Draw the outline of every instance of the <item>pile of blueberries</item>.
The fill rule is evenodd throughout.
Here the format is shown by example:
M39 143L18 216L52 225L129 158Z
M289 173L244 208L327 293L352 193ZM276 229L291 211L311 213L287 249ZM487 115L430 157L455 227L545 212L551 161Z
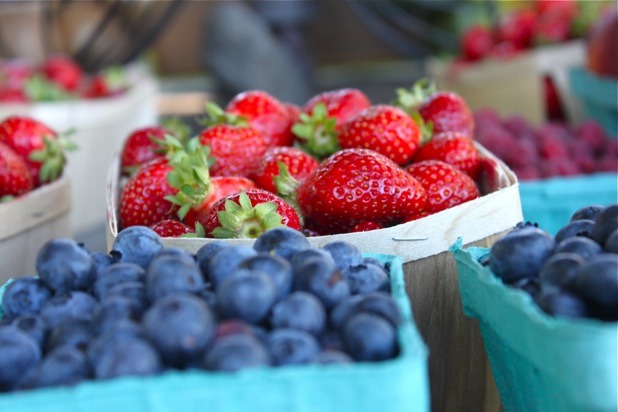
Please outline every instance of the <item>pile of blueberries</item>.
M495 243L490 252L488 259L482 263L489 264L490 269L506 283L516 288L522 289L531 295L540 308L548 314L576 318L594 318L604 321L613 322L618 321L618 203L606 207L595 205L583 207L573 214L569 223L556 233L555 238L534 225L520 224L515 229Z
M120 232L109 255L90 252L70 239L54 239L41 248L36 261L38 277L26 277L15 280L6 287L1 303L3 314L0 324L0 392L72 384L91 379L153 375L172 369L197 369L232 372L251 367L308 364L345 364L356 361L380 361L396 357L399 351L396 329L403 319L390 293L389 269L378 260L362 256L356 247L346 242L333 242L321 248L312 248L303 234L287 227L274 228L260 236L252 247L214 241L206 244L194 255L180 249L164 247L156 233L146 227L131 227Z

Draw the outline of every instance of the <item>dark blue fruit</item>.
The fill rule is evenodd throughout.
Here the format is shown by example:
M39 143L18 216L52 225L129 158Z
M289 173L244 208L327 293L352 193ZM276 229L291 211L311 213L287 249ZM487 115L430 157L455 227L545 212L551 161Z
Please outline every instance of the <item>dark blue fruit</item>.
M124 338L113 338L106 341L92 363L95 377L99 379L107 379L125 376L147 376L157 374L162 371L162 365L160 357L153 345L145 340L137 338L126 337Z
M0 327L0 392L10 390L29 370L37 365L41 357L41 352L39 347L35 341L25 333L14 327L8 326Z
M306 260L298 269L295 273L295 282L294 286L295 290L308 292L316 296L322 303L327 310L335 306L350 294L349 286L342 274L330 260L317 257Z
M80 350L85 350L95 335L95 326L92 320L80 319L66 319L54 327L51 332L47 344L47 351L48 351L61 346L69 346L74 347Z
M285 226L281 226L267 231L265 232L257 238L253 246L256 251L260 252L273 253L282 257L288 260L290 260L294 254L302 250L310 248L310 245L304 234L298 231Z
M218 240L214 240L203 245L196 253L196 257L199 267L202 272L205 279L209 279L208 266L211 258L219 251L227 247L229 245L223 241Z
M373 314L381 317L388 321L395 327L402 323L402 317L398 307L390 294L378 292L367 294L359 303L356 309L359 313L363 312Z
M59 238L48 241L39 251L36 260L36 270L40 277L47 286L58 294L61 294L76 290L87 290L94 282L97 275L94 263L91 258L89 252L80 246L74 240L68 239Z
M106 349L112 345L115 340L137 339L146 340L146 334L142 325L130 320L124 319L119 319L118 321L109 327L106 331L99 335L90 342L86 351L88 360L90 364L95 364L99 362Z
M263 344L254 337L247 334L240 333L227 336L217 340L209 351L205 355L203 364L205 369L215 371L234 372L243 369L270 365L270 356Z
M529 227L513 231L497 241L490 250L490 267L492 271L506 283L512 283L521 278L537 276L538 272L546 260L553 252L555 243L551 236L542 230L533 227Z
M102 301L94 313L94 323L96 326L97 333L103 333L111 326L121 319L124 319L138 321L141 317L143 308L141 306L138 302L130 298L116 295L110 295L103 301Z
M363 261L361 261L365 264L373 264L380 268L384 271L387 276L390 276L389 269L378 259L371 257L363 257Z
M107 267L114 263L116 263L114 259L110 255L97 252L94 252L90 254L97 275L103 271Z
M237 319L254 324L260 323L266 318L276 299L276 291L274 283L269 276L264 273L256 271L247 271L242 275L230 277L224 280L219 286L216 293L219 311L220 315L224 318L231 319Z
M268 349L273 361L275 365L284 365L305 364L313 361L320 351L319 343L313 335L303 331L292 329L276 329L271 334L268 340Z
M143 313L149 305L149 300L146 294L146 290L144 284L141 282L126 282L124 283L118 284L110 288L107 294L106 299L116 296L120 296L131 299L136 306L139 313Z
M97 306L97 301L89 294L82 292L71 292L64 295L57 295L45 304L41 311L41 315L47 324L52 328L61 322L67 319L91 319Z
M108 294L111 288L117 285L128 282L143 282L146 272L142 267L131 263L116 263L104 269L99 275L93 286L93 293L95 297L100 300L104 299Z
M555 254L562 253L570 253L579 255L586 261L603 252L602 247L593 240L585 237L578 236L574 237L571 237L564 240L558 244L555 250Z
M342 301L333 308L330 314L330 324L337 330L341 330L343 326L349 317L356 313L358 309L358 305L364 297L363 295L350 295L342 300Z
M146 269L152 259L163 247L160 237L152 229L142 226L133 226L122 230L117 236L113 244L111 254L121 262L126 263L134 263Z
M169 256L176 257L182 259L187 259L185 260L196 262L195 255L186 250L178 248L172 247L165 247L154 255L152 261L151 259L150 265L152 265L155 260L160 257Z
M539 277L541 281L563 287L568 287L572 282L580 266L584 264L584 259L581 255L573 253L556 253L547 260L539 272Z
M237 245L239 246L229 246L218 251L210 260L208 267L209 281L216 287L225 279L234 275L237 271L239 266L244 260L257 255L257 251L248 246Z
M305 331L317 336L322 333L326 325L326 312L323 306L319 300L311 294L303 292L296 292L291 294L276 304L273 308L271 316L271 326L276 329L285 328L301 330Z
M605 208L599 205L589 205L591 206L586 206L579 209L572 214L570 221L572 222L578 220L596 220L597 215Z
M196 296L178 293L173 295L169 295L155 302L145 314L142 321L148 337L158 350L163 360L168 364L181 367L199 359L213 336L215 328L215 321L206 303Z
M365 313L359 313L349 318L344 327L343 332L343 341L346 352L356 361L380 361L393 358L397 352L397 345L395 329L388 321L376 315Z
M610 253L618 254L618 229L612 232L607 238L604 246L606 251Z
M363 259L361 254L357 247L345 241L336 241L326 244L323 248L324 250L330 253L338 269L341 271L350 266L355 265L359 265Z
M559 316L579 318L587 317L590 311L582 298L570 292L560 288L554 287L545 287L535 296L535 301L542 310L547 313L554 316Z
M289 262L280 256L274 255L270 255L263 253L259 253L257 256L251 257L243 261L239 266L239 270L253 270L260 271L270 276L275 286L277 294L277 299L279 299L290 293L292 286L292 268Z
M83 352L71 346L61 346L51 351L44 357L39 365L28 373L18 384L18 389L22 390L47 387L74 385L89 378L90 373L90 369L85 356Z
M532 277L530 278L523 278L519 279L510 285L513 287L522 290L527 293L533 297L541 290L541 283L538 277Z
M348 364L353 362L349 355L343 352L336 350L325 350L319 353L315 359L315 363L320 364Z
M618 204L614 204L607 207L598 214L592 234L592 236L599 244L604 245L611 233L618 229Z
M594 259L579 268L573 283L572 289L586 300L586 301L602 318L618 320L618 255L605 255Z
M304 262L310 258L314 257L318 257L331 260L333 264L335 263L330 253L322 249L312 248L308 249L305 249L295 253L290 261L292 265L293 271L296 271Z
M148 269L146 275L146 292L150 301L153 302L165 296L179 292L195 293L203 288L204 282L200 271L195 261L175 256L162 256L154 259Z
M342 274L349 284L351 294L365 294L377 291L390 291L390 280L383 268L374 264L367 264L362 262L355 265L351 265L342 270Z
M18 279L9 283L4 292L1 304L3 312L5 317L12 319L22 315L38 313L51 297L53 292L39 279L30 277Z
M568 238L578 236L582 236L591 237L595 222L591 220L577 220L570 223L560 229L555 235L554 239L557 244Z
M35 340L41 348L45 346L46 341L49 330L49 328L47 324L40 315L23 315L13 320L12 325L21 330Z

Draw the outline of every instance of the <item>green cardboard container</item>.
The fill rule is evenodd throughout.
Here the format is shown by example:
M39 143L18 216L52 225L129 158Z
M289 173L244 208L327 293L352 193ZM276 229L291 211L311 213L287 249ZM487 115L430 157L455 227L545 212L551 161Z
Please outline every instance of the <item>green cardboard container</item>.
M429 385L427 365L428 352L414 323L409 301L405 291L401 258L387 255L371 255L390 265L392 294L403 315L404 321L397 331L401 350L397 358L379 363L357 363L349 365L307 365L247 370L232 374L201 371L175 371L152 377L129 377L103 381L88 381L72 387L62 387L0 394L0 411L13 412L51 411L66 412L80 411L97 412L127 411L134 412L197 411L220 412L248 412L252 411L285 412L371 412L379 411L400 412L429 412ZM6 285L0 291L0 297Z
M604 206L611 204L618 203L618 175L614 173L600 173L571 177L557 177L543 180L520 182L520 195L524 219L531 222L535 222L545 230L553 235L561 228L568 223L572 214L581 207L596 204Z
M548 316L540 310L527 293L507 286L487 268L478 262L489 253L489 249L479 248L462 249L460 242L451 247L458 267L458 276L464 313L468 316L478 319L484 343L505 411L571 412L614 412L618 410L618 323L603 322L592 319L571 319Z

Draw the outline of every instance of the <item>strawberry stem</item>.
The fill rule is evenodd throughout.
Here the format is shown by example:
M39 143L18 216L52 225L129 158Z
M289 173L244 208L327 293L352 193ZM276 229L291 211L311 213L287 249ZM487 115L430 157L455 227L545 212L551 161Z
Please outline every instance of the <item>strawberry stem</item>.
M241 116L226 112L214 102L206 102L206 112L207 116L197 120L200 124L207 127L219 124L228 124L236 126L246 126L250 124L245 116Z
M277 204L274 202L267 202L252 206L249 196L243 191L240 195L237 203L229 199L225 201L225 210L217 212L217 216L220 226L214 229L211 233L213 237L222 239L239 238L256 238L267 230L283 225L281 215L277 213Z
M419 110L418 109L427 98L436 92L436 87L434 82L428 79L424 78L415 82L413 86L408 90L403 88L399 88L396 90L397 96L392 104L402 109L411 115Z
M175 116L165 118L161 121L161 125L166 129L170 131L173 136L179 141L184 144L188 141L191 134L191 129L179 116Z
M48 80L42 75L37 74L27 79L24 85L24 89L25 93L30 100L35 102L44 101L58 101L67 100L75 97L74 95L64 90L59 86Z
M335 117L328 116L328 112L325 104L321 102L314 106L311 115L302 112L299 117L300 121L293 125L292 131L301 141L301 146L304 151L320 158L324 158L334 153L340 149L336 127L337 121Z
M65 152L75 151L79 147L68 138L74 131L70 130L56 137L51 137L43 136L42 139L44 145L43 149L31 152L29 156L29 160L42 164L39 173L39 179L42 183L54 181L62 174L66 160Z

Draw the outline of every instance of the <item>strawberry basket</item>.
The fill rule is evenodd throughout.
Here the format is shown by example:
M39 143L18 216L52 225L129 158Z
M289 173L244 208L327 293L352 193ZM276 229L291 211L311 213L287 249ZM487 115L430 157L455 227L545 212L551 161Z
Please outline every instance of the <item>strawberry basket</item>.
M212 411L245 411L250 409L280 411L373 411L384 408L390 411L429 411L429 392L427 374L427 349L420 337L413 320L409 300L406 294L401 259L394 256L372 255L384 263L389 262L392 294L404 320L397 332L401 350L396 358L383 362L346 365L302 365L279 368L263 368L247 370L236 373L212 373L194 370L170 371L155 377L128 377L96 382L92 381L69 387L12 393L0 395L0 410L29 411L34 409L44 411L108 411L115 408L134 411L150 411L201 410L206 405ZM6 285L0 291L1 297Z

